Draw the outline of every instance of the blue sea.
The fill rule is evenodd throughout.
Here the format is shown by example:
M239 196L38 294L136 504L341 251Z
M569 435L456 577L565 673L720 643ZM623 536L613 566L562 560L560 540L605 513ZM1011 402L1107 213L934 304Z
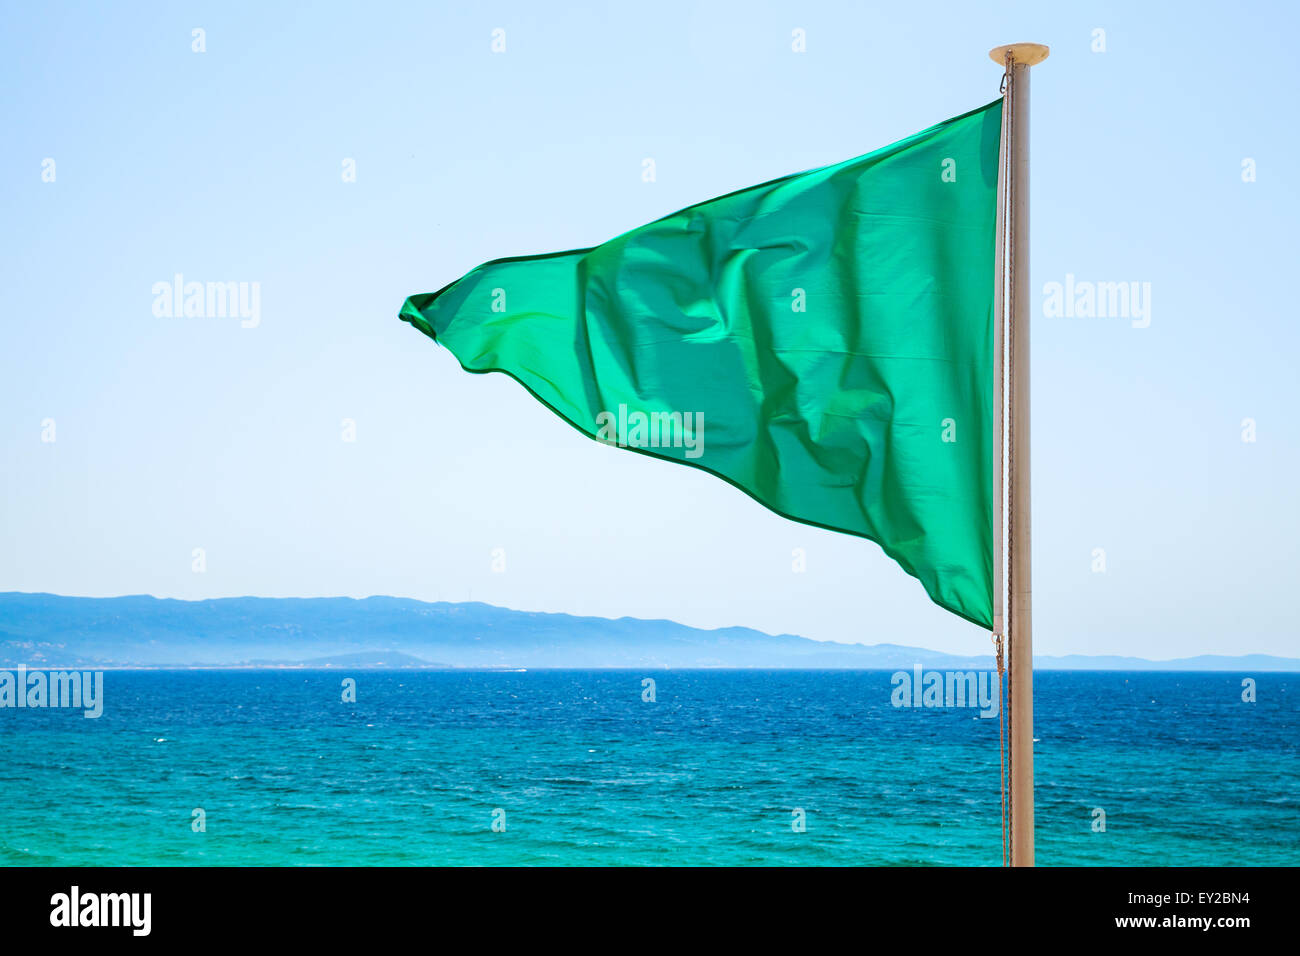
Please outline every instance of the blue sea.
M107 671L103 717L88 720L75 710L0 709L0 863L11 865L997 865L1000 861L998 723L969 708L895 708L889 671L570 671L484 672L275 670L271 671ZM1300 855L1300 674L1057 672L1036 673L1037 858L1040 865L1296 865ZM1242 702L1242 676L1255 677L1257 702ZM342 680L356 679L356 702L343 702ZM642 700L645 677L654 679L655 701Z

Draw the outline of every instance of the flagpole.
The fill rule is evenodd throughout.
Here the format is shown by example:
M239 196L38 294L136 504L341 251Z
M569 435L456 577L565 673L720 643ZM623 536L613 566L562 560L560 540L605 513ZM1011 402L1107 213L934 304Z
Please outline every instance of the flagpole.
M1009 650L1009 693L1011 865L1034 866L1033 699L1031 588L1029 273L1029 144L1030 68L1048 57L1047 45L1018 43L992 49L989 56L1007 69L1003 120L1008 128L1008 155L1003 158L1009 211L1010 243L1007 259L1009 304L1008 375L1009 403L1006 423L1008 464L1007 501L1007 588L1009 593L1007 631Z

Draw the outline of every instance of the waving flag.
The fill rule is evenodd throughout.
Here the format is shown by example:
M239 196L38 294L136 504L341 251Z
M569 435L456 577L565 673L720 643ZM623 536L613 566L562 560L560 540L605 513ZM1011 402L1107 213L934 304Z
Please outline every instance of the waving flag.
M694 205L591 248L490 261L434 293L410 296L400 317L449 349L468 372L505 372L570 424L597 440L707 470L789 519L870 539L921 582L934 602L985 628L992 626L995 228L1002 103L1001 99L859 158L775 180Z

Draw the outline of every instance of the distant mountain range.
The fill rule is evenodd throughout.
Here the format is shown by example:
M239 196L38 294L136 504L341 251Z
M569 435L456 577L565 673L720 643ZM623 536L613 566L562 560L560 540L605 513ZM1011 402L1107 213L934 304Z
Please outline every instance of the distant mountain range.
M897 644L840 644L787 635L774 636L746 628L698 629L667 620L613 619L518 611L481 603L430 603L392 597L348 598L229 598L189 601L139 596L92 598L11 592L0 594L0 667L189 667L665 668L907 669L919 664L927 669L984 669L993 666L991 654L965 657ZM1211 655L1163 661L1111 656L1038 657L1038 668L1071 670L1300 671L1300 659L1255 654L1235 657Z

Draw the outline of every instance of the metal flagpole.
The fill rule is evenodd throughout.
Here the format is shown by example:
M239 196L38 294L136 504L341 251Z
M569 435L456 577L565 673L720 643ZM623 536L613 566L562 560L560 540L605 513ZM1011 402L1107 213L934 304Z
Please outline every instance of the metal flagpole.
M1018 43L992 49L989 56L1007 70L1004 110L1008 156L1004 157L1010 237L1006 259L1009 326L1007 338L1009 403L1006 419L1008 468L1007 497L1007 562L1009 670L1010 818L1011 865L1034 866L1033 708L1031 602L1029 298L1029 68L1047 58L1049 47L1040 44Z

